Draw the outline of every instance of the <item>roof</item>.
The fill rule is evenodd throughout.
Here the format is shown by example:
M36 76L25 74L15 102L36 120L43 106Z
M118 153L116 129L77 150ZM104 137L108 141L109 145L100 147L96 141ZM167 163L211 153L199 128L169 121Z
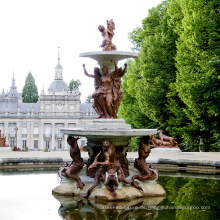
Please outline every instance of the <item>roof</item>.
M91 106L94 104L90 103L81 103L80 106L80 112L94 112L95 114L95 111L93 107Z
M49 88L47 89L50 90L69 90L69 88L66 83L65 81L64 83L64 81L60 79L57 79L55 80L51 83Z

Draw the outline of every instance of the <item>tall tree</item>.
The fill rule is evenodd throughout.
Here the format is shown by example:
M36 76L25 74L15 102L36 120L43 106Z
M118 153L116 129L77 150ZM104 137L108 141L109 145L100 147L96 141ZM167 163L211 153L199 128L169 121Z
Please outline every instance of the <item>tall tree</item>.
M220 85L219 81L220 61L220 48L219 44L220 40L220 0L173 0L168 8L170 19L170 24L179 36L177 43L177 53L176 57L177 75L176 87L180 98L187 106L184 110L187 116L198 130L196 137L200 143L204 145L206 151L212 149L220 149L220 143L219 139L220 135Z
M38 100L38 91L37 87L35 83L35 80L32 74L29 72L26 78L24 88L23 86L22 94L23 102L26 103L36 103Z
M129 62L127 77L123 86L125 96L129 101L123 99L120 111L122 117L129 121L129 104L135 105L138 110L136 114L132 112L131 116L141 122L140 112L148 118L158 124L157 128L163 128L169 134L179 137L179 143L184 149L194 151L202 147L207 151L220 149L220 88L219 84L220 56L220 49L219 45L220 37L220 2L217 0L172 0L171 3L165 2L150 10L148 17L144 19L142 28L137 28L129 35L135 50L139 51L139 57L133 62Z
M88 96L85 101L87 103L93 103L94 101L92 97L92 95L88 95Z
M124 93L128 93L133 99L131 103L135 103L135 107L139 109L139 111L132 111L131 115L136 115L136 121L140 117L139 124L143 120L144 116L147 119L149 124L144 125L149 128L152 123L157 124L157 128L162 128L171 132L172 132L171 125L169 128L168 118L174 117L172 112L170 110L170 98L166 96L172 91L170 85L176 81L176 69L175 64L176 46L175 42L178 36L168 24L169 17L167 13L167 8L168 2L166 1L156 7L149 10L149 15L142 22L142 28L137 28L129 35L136 51L139 51L139 57L133 62L129 63L126 83L123 84ZM121 116L130 120L130 116L128 112L130 103L126 103L128 101L124 98L120 112ZM181 101L175 93L175 98L178 106ZM141 111L142 118L140 114ZM138 122L133 122L137 124Z
M73 87L75 89L79 89L79 86L81 86L81 83L79 79L75 80L72 79L69 84L69 88L72 93ZM81 92L79 92L80 97L81 96Z

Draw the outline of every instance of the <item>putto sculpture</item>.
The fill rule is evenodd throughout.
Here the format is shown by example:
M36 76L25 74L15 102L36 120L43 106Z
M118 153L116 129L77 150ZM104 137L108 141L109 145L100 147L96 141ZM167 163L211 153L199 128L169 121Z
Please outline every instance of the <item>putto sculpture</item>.
M114 35L115 24L114 23L112 19L109 22L107 19L107 29L104 29L106 28L102 25L99 25L98 28L100 32L101 32L103 37L103 41L101 45L99 46L103 48L103 51L114 51L116 50L116 46L112 43L112 39Z

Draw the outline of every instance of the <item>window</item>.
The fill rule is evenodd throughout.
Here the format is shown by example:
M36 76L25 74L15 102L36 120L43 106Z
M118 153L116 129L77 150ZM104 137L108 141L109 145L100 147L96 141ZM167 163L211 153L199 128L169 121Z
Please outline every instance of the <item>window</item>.
M27 137L27 127L22 127L22 136L23 138Z
M49 149L50 149L50 140L46 140L45 142L46 146L45 147Z
M62 150L62 140L58 140L57 143L57 149Z
M49 134L51 134L51 125L49 124L45 124L44 131L44 133L48 135Z
M16 131L16 128L14 127L10 127L10 135L14 135Z
M27 127L22 127L22 134L28 135L27 134Z
M38 127L34 127L34 134L37 135L39 134L39 128Z
M38 140L34 140L34 149L38 149Z
M27 148L27 140L22 140L22 146L24 150L26 146Z
M39 128L38 127L34 127L34 135L33 133L34 137L39 137Z
M15 140L14 139L10 139L10 147L13 148L15 147Z

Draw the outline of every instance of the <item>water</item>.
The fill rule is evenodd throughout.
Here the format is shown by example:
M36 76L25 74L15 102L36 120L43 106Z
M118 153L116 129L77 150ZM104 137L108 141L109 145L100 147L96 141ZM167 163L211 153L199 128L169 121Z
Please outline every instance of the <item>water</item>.
M56 220L65 219L69 220L98 219L120 220L143 219L149 220L150 219L189 219L187 220L196 219L204 220L211 219L220 219L220 177L215 175L195 175L171 173L160 173L159 182L164 188L167 193L167 197L142 198L130 201L116 202L96 202L78 198L58 196L54 197L50 191L60 183L57 174L57 169L43 170L7 170L0 170L0 220L25 220L30 219L35 220Z

